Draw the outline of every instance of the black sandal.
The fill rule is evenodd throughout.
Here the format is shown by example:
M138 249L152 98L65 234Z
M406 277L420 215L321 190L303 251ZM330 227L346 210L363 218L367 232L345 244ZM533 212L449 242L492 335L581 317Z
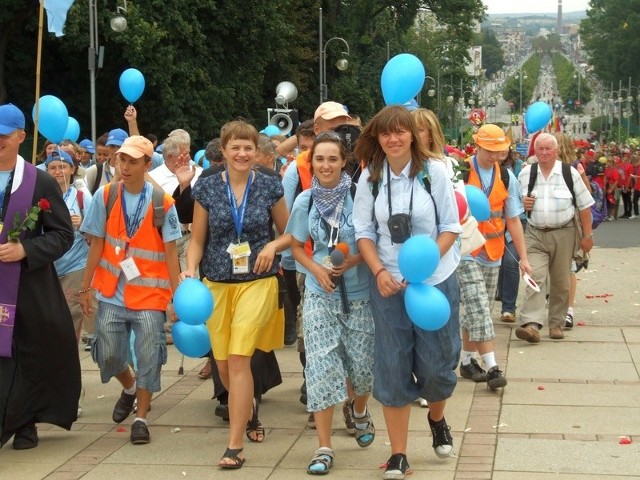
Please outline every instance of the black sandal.
M265 430L258 417L258 408L256 400L254 398L253 405L253 412L251 420L248 421L246 428L246 435L249 441L256 443L263 443L265 436ZM256 436L252 436L253 433Z
M219 468L230 469L239 469L242 467L246 460L245 458L241 458L237 455L243 451L243 448L235 449L231 449L227 447L226 451L221 458L221 460L218 464ZM233 461L235 463L222 463L222 460L226 458Z

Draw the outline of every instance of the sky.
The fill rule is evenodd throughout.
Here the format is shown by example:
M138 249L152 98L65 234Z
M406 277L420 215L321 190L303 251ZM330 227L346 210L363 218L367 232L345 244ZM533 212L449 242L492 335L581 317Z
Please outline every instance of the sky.
M557 13L558 4L558 0L538 0L534 1L500 0L482 0L486 7L488 14L509 13ZM563 12L585 11L590 0L562 0L562 6Z

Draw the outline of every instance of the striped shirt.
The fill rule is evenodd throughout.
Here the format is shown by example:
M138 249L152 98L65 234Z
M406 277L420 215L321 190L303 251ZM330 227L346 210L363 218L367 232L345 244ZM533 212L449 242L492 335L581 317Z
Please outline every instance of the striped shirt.
M547 180L539 169L531 195L536 198L529 221L532 226L539 229L552 228L558 228L570 224L575 214L572 195L562 176L562 164L560 160L556 160L555 164ZM572 167L571 172L576 201L579 211L588 208L595 203L576 169ZM523 197L527 196L531 165L523 168L518 177Z

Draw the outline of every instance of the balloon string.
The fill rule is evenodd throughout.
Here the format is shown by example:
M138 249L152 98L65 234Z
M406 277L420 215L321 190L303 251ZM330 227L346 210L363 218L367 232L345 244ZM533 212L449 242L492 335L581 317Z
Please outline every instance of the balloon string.
M519 265L520 263L520 259L513 255L509 249L507 248L507 244L505 240L505 234L504 234L500 237L498 237L501 241L505 248L505 252L509 254L518 264ZM495 233L499 233L497 229L491 222L487 221L488 225L490 225L492 229L493 229ZM506 228L506 221L505 223L505 230Z

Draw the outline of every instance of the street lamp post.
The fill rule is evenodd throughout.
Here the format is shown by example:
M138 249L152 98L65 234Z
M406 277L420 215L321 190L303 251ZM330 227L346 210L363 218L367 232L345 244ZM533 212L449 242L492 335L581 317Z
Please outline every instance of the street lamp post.
M344 57L345 55L349 55L349 46L345 39L338 37L331 37L323 46L323 33L322 8L319 8L319 92L320 104L327 100L328 96L328 88L326 78L326 65L327 47L333 40L342 42L346 48L346 52L342 52L343 57L340 58L336 63L336 68L341 71L348 69L348 61Z
M458 102L460 106L460 113L461 117L460 122L460 146L463 142L463 130L464 118L465 96L467 94L471 95L467 102L471 108L474 104L473 96L474 92L470 90L463 90L463 87L461 83L460 92L460 97Z
M522 68L522 64L520 65L519 74L519 114L522 114L523 108L523 78L526 79L526 75L523 76Z

